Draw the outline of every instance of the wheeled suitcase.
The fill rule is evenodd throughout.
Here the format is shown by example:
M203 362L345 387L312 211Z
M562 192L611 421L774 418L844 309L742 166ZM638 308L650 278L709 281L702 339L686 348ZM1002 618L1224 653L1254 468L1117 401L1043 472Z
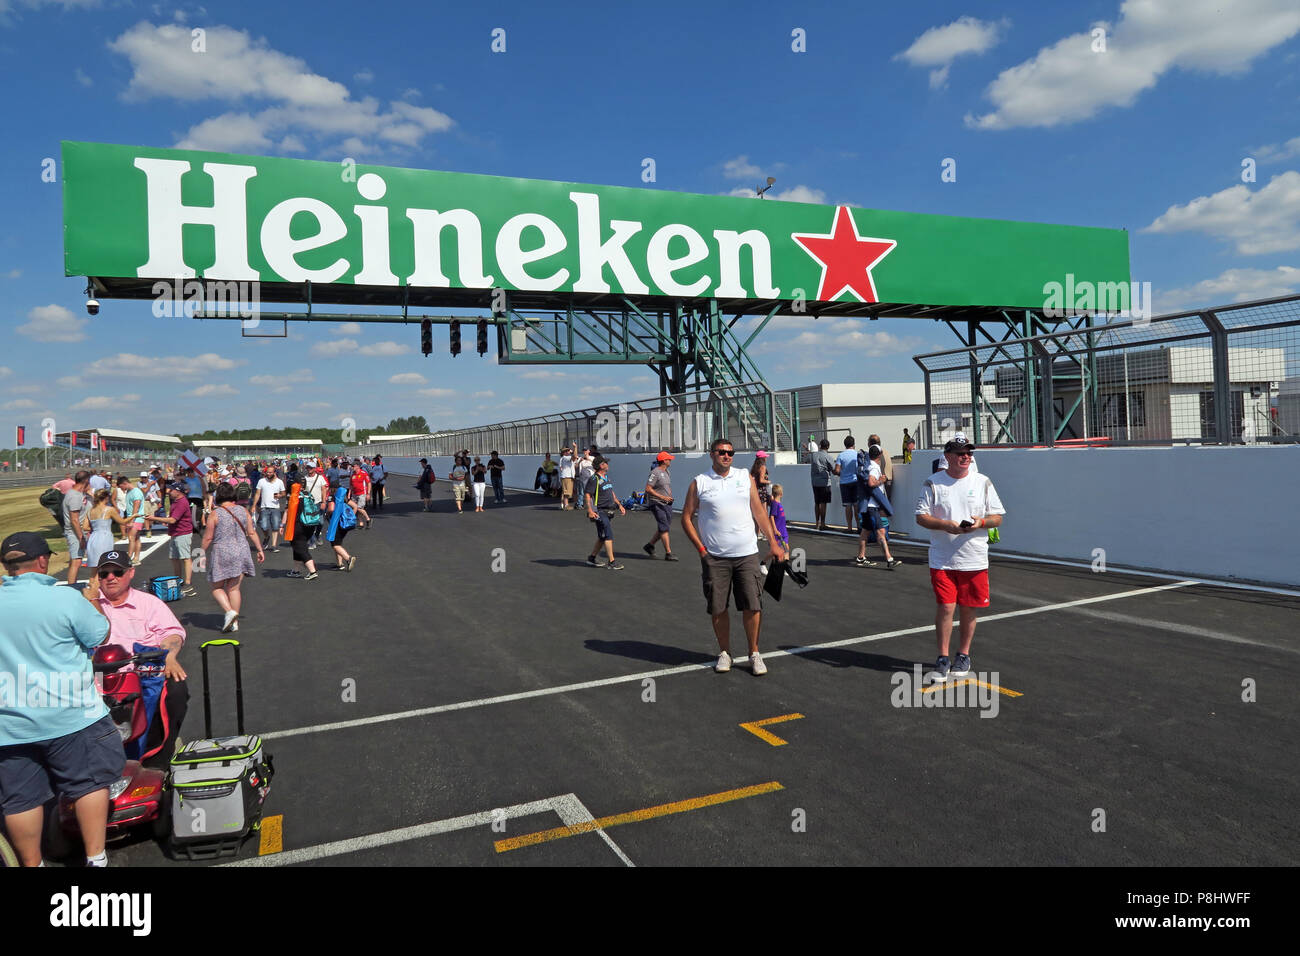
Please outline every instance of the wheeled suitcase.
M202 646L205 738L186 743L171 759L171 844L174 855L195 861L237 855L246 836L260 828L262 811L273 773L272 756L264 751L261 737L245 733L239 641L231 639L206 641ZM208 670L208 647L232 645L235 655L235 679L238 735L213 738Z

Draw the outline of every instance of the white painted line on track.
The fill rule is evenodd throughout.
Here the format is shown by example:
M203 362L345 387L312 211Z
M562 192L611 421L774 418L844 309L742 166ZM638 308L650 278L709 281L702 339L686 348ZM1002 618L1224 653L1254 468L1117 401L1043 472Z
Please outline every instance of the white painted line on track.
M322 732L366 726L386 722L470 709L632 682L684 673L712 670L713 662L681 665L624 675L424 708L272 732L260 735L265 741ZM982 616L979 622L986 623L1144 595L1193 585L1193 580L1174 583ZM905 636L933 632L934 623L919 626L764 653L764 659L802 654ZM742 663L747 657L734 659Z
M549 811L555 812L566 827L590 822L596 819L575 794L571 793L540 800L367 835L218 865L225 867L260 867L298 864L491 824L498 819L520 818ZM623 862L630 867L635 865L602 828L597 832Z

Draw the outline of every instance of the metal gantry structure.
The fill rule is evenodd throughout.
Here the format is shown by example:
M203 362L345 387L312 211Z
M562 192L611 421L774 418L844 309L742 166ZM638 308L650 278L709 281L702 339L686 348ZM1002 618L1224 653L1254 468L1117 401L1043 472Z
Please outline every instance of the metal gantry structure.
M1008 313L1005 336L995 339L983 325L968 330L966 346L913 357L925 377L928 447L956 428L967 427L975 444L1051 444L1100 440L1110 444L1193 443L1292 443L1300 432L1300 296L1287 296L1110 323L1101 315L1079 315L1050 327L1039 317L1028 313L1019 320Z
M646 311L629 299L623 299L620 308L589 308L571 302L564 308L514 308L507 290L494 290L493 302L501 308L486 315L436 315L413 312L404 304L400 313L383 314L320 312L312 309L310 283L306 287L306 312L258 312L254 320L233 310L196 311L194 319L240 321L242 334L249 337L284 337L289 322L343 322L418 325L423 333L433 325L486 325L496 330L496 358L502 365L645 365L655 372L665 410L672 406L668 398L688 392L715 393L728 406L729 418L737 423L753 446L788 452L799 447L798 412L790 393L776 393L767 385L748 349L778 311L778 304L757 317L757 323L742 340L737 328L750 314L724 313L716 299L703 302L674 302L670 310Z

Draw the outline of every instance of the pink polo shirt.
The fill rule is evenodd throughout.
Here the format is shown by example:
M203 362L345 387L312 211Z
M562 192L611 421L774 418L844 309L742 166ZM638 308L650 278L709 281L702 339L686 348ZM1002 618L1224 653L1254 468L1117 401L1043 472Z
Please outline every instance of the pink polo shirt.
M134 652L133 644L139 643L155 647L161 646L164 638L173 635L179 636L183 643L186 631L164 601L151 594L133 588L128 590L122 603L116 607L101 592L99 604L111 626L109 638L105 643L121 646L129 652Z

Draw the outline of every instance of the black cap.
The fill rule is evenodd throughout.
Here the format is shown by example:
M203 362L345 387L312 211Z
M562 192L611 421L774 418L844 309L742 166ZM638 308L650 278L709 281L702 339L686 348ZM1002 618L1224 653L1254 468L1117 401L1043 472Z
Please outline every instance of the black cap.
M0 545L0 559L9 562L23 562L32 560L52 553L44 538L39 534L32 532L17 532L6 537Z
M184 493L188 493L188 485L182 482L174 481L168 486L168 490L175 490Z
M947 442L944 447L944 452L974 452L977 448L963 437L961 438L955 438Z
M125 569L129 569L133 566L127 552L114 549L104 552L100 557L96 568L102 568L108 566L115 566Z

